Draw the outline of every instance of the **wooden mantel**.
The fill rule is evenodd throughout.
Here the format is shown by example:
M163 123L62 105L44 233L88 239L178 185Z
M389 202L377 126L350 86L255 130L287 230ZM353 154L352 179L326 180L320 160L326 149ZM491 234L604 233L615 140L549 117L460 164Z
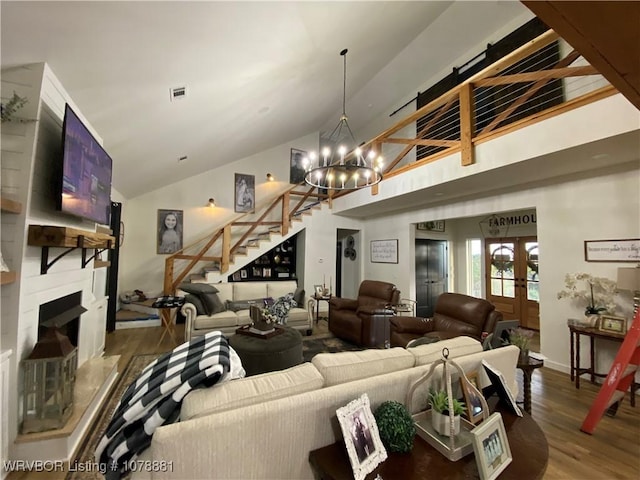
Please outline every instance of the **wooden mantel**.
M85 268L90 261L95 258L99 259L98 254L104 250L115 248L115 237L108 234L75 229L67 227L56 226L30 225L28 232L28 245L42 247L41 264L41 274L46 274L51 266L61 258L77 248L82 248L82 255L81 268ZM65 248L67 249L49 262L49 247ZM99 260L94 262L94 267L98 267L109 266L109 262L103 262ZM96 253L87 259L87 249L94 249Z
M104 233L99 233L58 226L30 225L28 233L28 245L35 246L99 249L111 249L115 248L115 237Z

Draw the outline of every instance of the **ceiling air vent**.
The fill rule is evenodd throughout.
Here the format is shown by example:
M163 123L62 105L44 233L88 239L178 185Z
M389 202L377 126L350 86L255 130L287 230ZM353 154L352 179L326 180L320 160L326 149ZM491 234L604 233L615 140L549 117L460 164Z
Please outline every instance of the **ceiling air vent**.
M186 86L172 88L170 88L170 97L171 101L173 101L185 98L187 94L187 89Z

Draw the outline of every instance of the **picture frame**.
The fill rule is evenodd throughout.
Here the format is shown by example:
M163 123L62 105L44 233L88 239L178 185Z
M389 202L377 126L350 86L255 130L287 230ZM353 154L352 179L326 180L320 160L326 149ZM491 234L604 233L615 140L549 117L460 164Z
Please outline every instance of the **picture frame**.
M308 152L295 148L291 148L290 155L290 168L289 183L294 184L299 184L304 182L305 173L304 159L307 158Z
M246 174L235 173L234 182L234 211L238 213L253 213L255 210L255 176Z
M247 270L243 269L241 270L240 271L240 276L242 279L246 279L247 277Z
M183 211L171 209L157 209L157 254L172 254L177 252L182 249L183 243Z
M336 413L342 432L348 455L352 468L355 480L362 480L387 458L387 452L381 440L376 422L371 410L368 395L365 393L345 406L338 409Z
M419 230L438 232L445 232L445 220L436 220L438 221L421 222L417 224L416 228Z
M470 388L463 378L459 379L464 399L467 409L464 415L470 423L475 425L481 422L483 417L483 407L479 396L482 396L482 392L479 386L478 371L473 371L465 374L467 378L474 386L476 390Z
M620 262L629 262L633 263L640 262L640 239L621 239L619 240L588 240L584 241L584 253L585 261L590 262L609 262L613 263Z
M314 295L316 298L320 298L324 296L324 289L322 285L314 285Z
M372 263L391 263L398 264L398 239L389 239L387 240L372 240L370 243L370 255Z
M614 316L608 315L600 315L599 317L598 328L600 331L621 334L626 334L627 330L627 319L623 317Z
M488 419L471 431L476 462L479 474L481 480L495 480L513 460L501 414L496 412L491 415Z
M483 359L481 363L488 377L492 384L493 389L498 395L505 405L509 407L511 411L519 417L523 417L523 414L511 392L502 373Z

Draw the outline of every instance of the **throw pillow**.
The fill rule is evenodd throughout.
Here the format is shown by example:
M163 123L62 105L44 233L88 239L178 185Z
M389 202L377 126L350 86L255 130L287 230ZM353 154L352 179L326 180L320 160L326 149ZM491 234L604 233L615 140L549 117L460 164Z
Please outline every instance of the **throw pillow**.
M198 295L208 293L214 293L214 294L219 292L219 290L210 284L204 283L194 283L186 282L180 284L179 289L191 294Z
M252 304L260 307L261 309L265 304L265 299L261 298L257 298L259 299L241 300L236 301L228 300L226 302L226 309L235 312L242 310L248 310Z
M305 291L302 287L298 287L295 291L293 295L293 299L294 299L297 305L295 306L302 306L304 302Z
M185 301L186 303L190 303L194 305L196 309L197 315L206 315L207 311L204 306L202 301L197 295L191 294L187 294L185 297Z
M207 313L207 315L211 315L225 311L225 306L223 302L218 297L217 293L202 293L200 297Z
M293 298L294 293L289 293L284 296L279 298L271 305L267 307L269 312L277 317L277 323L282 324L286 324L287 316L290 308L297 306L296 302Z

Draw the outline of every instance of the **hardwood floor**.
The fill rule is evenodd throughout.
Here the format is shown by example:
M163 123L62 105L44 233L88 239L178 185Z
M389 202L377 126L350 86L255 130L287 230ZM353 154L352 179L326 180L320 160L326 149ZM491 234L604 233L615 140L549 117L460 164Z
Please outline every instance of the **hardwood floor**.
M549 462L544 479L560 479L600 480L619 479L636 479L640 477L640 398L637 398L638 406L631 408L627 397L614 417L603 417L592 436L578 430L599 388L584 380L579 391L575 388L568 375L544 367L534 372L532 382L532 415L546 435L549 446ZM171 341L166 335L161 345L157 345L161 332L161 327L154 328L118 330L107 335L105 355L121 355L119 367L123 369L132 355L163 352L172 348ZM10 480L37 479L44 480L63 479L60 475L14 473L9 476ZM321 322L314 332L326 331L326 322ZM182 338L182 326L178 325L177 337ZM523 382L520 377L520 389Z

